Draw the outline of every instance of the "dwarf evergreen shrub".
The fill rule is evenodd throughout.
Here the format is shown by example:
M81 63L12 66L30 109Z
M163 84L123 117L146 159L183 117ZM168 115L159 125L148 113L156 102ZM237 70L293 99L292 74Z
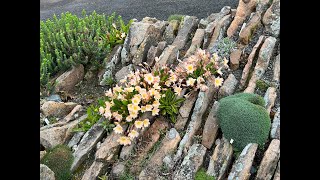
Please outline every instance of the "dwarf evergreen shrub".
M40 79L41 85L46 85L50 77L57 73L57 72L65 70L78 63L87 64L91 64L97 67L103 65L103 60L115 45L123 43L126 35L128 32L131 21L127 24L125 24L120 16L116 16L114 13L110 16L100 15L95 12L88 16L84 10L82 16L84 17L80 18L68 12L66 13L62 13L60 18L57 18L54 14L53 18L45 21L40 21Z
M55 174L55 178L58 180L67 180L71 179L71 173L70 169L73 161L73 156L71 151L70 148L64 145L58 145L52 149L47 153L45 155L41 161L41 163L47 165Z
M262 97L258 95L254 94L246 93L240 93L234 95L223 98L220 101L220 105L218 110L217 115L221 129L225 138L229 140L234 139L233 145L237 150L241 151L247 144L252 143L257 143L261 148L267 140L271 125L271 121L269 115L264 107L265 103Z

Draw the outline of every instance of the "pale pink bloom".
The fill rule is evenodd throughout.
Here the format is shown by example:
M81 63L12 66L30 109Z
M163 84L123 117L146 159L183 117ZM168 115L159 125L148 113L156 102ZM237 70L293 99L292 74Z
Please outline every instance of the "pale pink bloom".
M145 119L144 121L143 119L143 125L144 127L148 127L150 124L149 119Z
M152 111L152 116L159 115L159 109L158 108L154 108Z
M181 93L182 89L181 87L174 87L174 91L176 95L177 93L178 97Z
M131 130L131 131L128 135L131 139L135 139L134 138L138 137L139 133L137 131L133 130Z
M209 87L203 84L200 85L200 90L202 91L206 91L208 88Z
M153 106L149 104L147 104L146 107L146 111L152 111Z
M114 130L116 134L121 134L123 131L122 125L121 127L119 124L117 126L112 129Z
M131 115L130 115L126 117L126 121L129 122L131 122L133 119Z
M111 88L105 93L106 96L111 98L113 95Z
M134 121L136 122L134 123L136 128L138 128L138 129L143 127L143 121L142 121L136 120L138 121Z
M217 77L216 79L215 77L214 83L215 87L217 87L221 86L223 82L223 78Z
M144 75L144 79L148 84L152 84L154 80L154 76L150 73Z
M190 78L186 81L188 87L189 86L194 86L194 84L196 80L197 79Z
M124 145L130 145L131 143L130 139L129 138L125 136L121 136L117 141L119 144Z
M103 107L99 107L99 112L101 116L104 112L104 108Z

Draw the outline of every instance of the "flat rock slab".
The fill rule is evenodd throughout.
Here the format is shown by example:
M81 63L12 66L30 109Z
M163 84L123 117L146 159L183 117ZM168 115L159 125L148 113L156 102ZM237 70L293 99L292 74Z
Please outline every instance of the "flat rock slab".
M166 27L166 29L164 33L164 38L168 45L171 45L173 42L175 38L179 28L179 21L177 20L172 20L168 23L170 24Z
M239 67L240 58L242 53L242 49L237 49L233 51L232 51L230 55L230 69L233 70L237 70Z
M55 180L55 174L50 168L43 164L40 164L40 180Z
M232 95L234 92L238 83L238 81L235 76L231 73L230 73L228 77L224 82L222 86L219 90L219 99L220 99L226 96Z
M189 116L190 113L197 99L198 95L198 91L192 91L190 95L183 103L179 110L179 114L178 115L177 120L174 126L177 130L183 130L185 127L187 123Z
M68 122L74 120L76 117L76 113L82 110L83 109L82 105L76 105L68 115L64 117L63 121Z
M155 46L151 46L149 50L148 51L146 63L151 67L153 67L155 63L155 57L159 57L163 51L167 44L166 40L161 42L160 41L156 47Z
M191 34L197 27L199 20L194 16L184 16L183 20L180 24L180 25L177 36L172 44L172 45L177 47L178 50L180 50L184 48Z
M118 71L115 75L115 80L118 82L130 73L130 71L133 71L134 69L132 64L131 64L127 66L125 66Z
M274 176L273 180L280 180L280 160L279 160L276 171L274 175Z
M60 144L64 144L73 134L72 130L77 124L85 119L86 119L87 115L85 115L76 120L65 124L61 126L54 127L43 129L45 130L40 130L40 144L44 146L47 149L53 148L55 146Z
M264 154L264 156L261 162L255 179L258 180L271 180L272 176L273 176L277 166L277 164L280 158L280 140L276 139L273 139L270 144L268 148Z
M274 0L272 4L268 10L266 11L262 20L262 21L265 26L266 31L270 33L275 37L278 37L280 33L280 0Z
M274 69L273 78L273 82L277 83L276 84L280 83L280 55L279 53L276 57L274 64Z
M220 180L225 179L226 173L228 169L231 164L233 150L232 146L228 141L227 139L223 138L218 142L218 143L214 150L214 151L210 159L209 165L208 169L206 173L211 176L213 176L217 179L215 180Z
M256 81L262 78L267 68L274 49L276 41L277 41L276 38L272 37L268 37L264 42L260 50L257 62L247 88L246 88L244 92L249 93L253 93L255 89L256 85Z
M155 63L155 67L162 67L169 64L173 64L176 61L178 52L178 47L177 47L173 45L168 45L164 50L160 56L159 59L159 61Z
M242 75L240 82L240 86L243 87L245 86L249 75L250 70L252 66L254 58L256 54L256 51L261 47L262 43L263 42L264 42L265 37L262 35L261 35L258 40L254 47L253 48L247 60L247 62L243 70Z
M190 46L184 57L188 57L195 53L197 49L197 48L201 48L202 46L203 41L204 37L204 33L205 33L204 29L197 29L195 33Z
M212 50L212 48L215 52L217 48L218 50L218 43L224 36L225 32L231 21L231 14L227 14L229 15L224 16L218 23L214 30L213 34L210 40L208 47L209 50Z
M200 144L193 144L188 152L188 153L183 160L181 164L177 169L173 177L173 179L177 180L194 179L196 173L202 164L204 159L204 155L205 155L207 149L202 145Z
M70 113L77 104L72 102L63 103L65 102L46 101L41 107L41 110L46 117L50 116L62 118Z
M257 12L255 12L251 19L249 21L244 28L239 34L240 41L244 44L248 44L250 40L250 39L254 33L256 29L260 26L261 26L261 14Z
M84 136L85 132L76 132L68 143L68 147L72 148L73 146L78 144L83 136Z
M55 88L55 92L61 92L59 91L69 92L73 91L74 88L76 84L78 84L84 77L84 67L82 64L78 64L80 65L75 66L70 70L66 72L59 76L56 80Z
M277 96L276 89L275 87L269 87L266 92L264 98L265 103L266 103L265 107L268 113L269 115L271 111L272 106L273 107Z
M86 170L86 171L82 177L81 180L90 180L95 179L99 176L104 175L101 172L101 168L102 170L104 166L105 166L103 162L100 162L94 161L90 167L90 168Z
M202 145L203 145L208 149L210 149L212 146L216 138L219 126L218 121L216 116L218 108L219 108L219 102L217 101L215 101L205 122L204 129L203 127L202 141Z
M279 139L280 141L280 107L279 107L274 117L272 124L270 133L270 137L273 139Z
M171 128L167 133L165 137L162 141L160 147L152 157L147 165L142 171L139 176L139 180L150 180L157 179L158 175L161 169L161 167L163 163L163 158L167 155L168 155L172 154L175 149L176 149L181 138L178 132L173 128Z
M79 144L77 150L73 153L74 159L73 163L71 166L71 171L74 172L86 158L86 157L96 145L102 138L106 131L105 130L101 125L101 124L104 120L104 118L101 118L98 122L91 127L85 134Z
M244 180L248 180L251 174L250 175L250 171L255 155L256 151L258 147L258 144L254 143L250 143L243 149L240 155L236 161L233 165L231 172L229 173L228 180L235 180L239 179Z

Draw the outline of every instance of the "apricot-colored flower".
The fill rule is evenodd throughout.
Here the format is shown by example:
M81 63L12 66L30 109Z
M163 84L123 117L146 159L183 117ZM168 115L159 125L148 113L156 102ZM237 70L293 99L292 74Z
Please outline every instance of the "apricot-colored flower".
M130 145L131 143L130 139L129 138L125 136L121 136L117 141L119 144L124 145Z
M142 121L136 120L138 121L134 121L136 122L134 123L136 128L138 128L138 129L143 127L144 123L143 125L143 121Z
M177 93L178 97L181 93L182 89L181 87L174 87L174 91L176 95Z
M116 134L121 134L123 131L122 125L121 127L119 124L117 126L112 129L114 130Z
M150 124L150 123L149 119L145 119L144 121L143 119L143 125L144 127L148 127Z
M131 139L135 139L134 138L138 137L139 133L137 131L133 130L131 130L131 131L128 135Z
M154 80L154 76L150 73L144 75L144 79L148 84L152 84Z
M216 79L215 77L214 83L215 87L217 87L221 86L223 82L223 78L217 77Z
M186 81L188 87L189 86L193 86L196 80L197 79L190 78Z

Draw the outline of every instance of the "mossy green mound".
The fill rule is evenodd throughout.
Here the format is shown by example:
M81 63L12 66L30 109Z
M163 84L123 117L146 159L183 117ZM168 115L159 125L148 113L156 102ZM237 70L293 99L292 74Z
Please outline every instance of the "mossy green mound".
M264 107L265 103L262 97L258 95L254 94L246 93L240 93L234 95L223 98L220 101L220 105L218 110L217 115L222 132L225 138L229 140L233 139L233 147L240 151L248 144L251 143L257 143L261 147L264 145L268 138L269 133L271 125L271 121L269 115Z

